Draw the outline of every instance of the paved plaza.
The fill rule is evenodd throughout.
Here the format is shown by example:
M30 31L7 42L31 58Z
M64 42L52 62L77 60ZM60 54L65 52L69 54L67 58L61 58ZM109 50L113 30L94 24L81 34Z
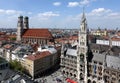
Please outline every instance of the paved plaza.
M58 70L47 76L44 76L40 78L35 79L34 81L37 83L67 83L65 80L65 78L61 73L59 68Z
M67 80L64 79L66 79L61 73L61 69L54 70L48 71L50 72L45 74L45 75L35 79L34 80L32 79L28 76L22 73L16 72L9 69L7 69L3 71L0 72L4 73L2 77L0 79L3 80L3 78L9 77L5 80L0 82L5 83L11 83L11 82L10 82L12 77L13 79L15 76L19 76L18 79L14 80L14 82L12 82L12 83L17 83L21 80L23 79L27 82L25 83L69 83L65 81Z

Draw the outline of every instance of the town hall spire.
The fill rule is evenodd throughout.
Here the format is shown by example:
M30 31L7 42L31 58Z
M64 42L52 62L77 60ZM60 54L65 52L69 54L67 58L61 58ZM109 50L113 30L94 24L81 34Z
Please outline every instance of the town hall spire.
M87 83L87 56L88 48L87 39L88 41L87 36L87 24L85 15L84 11L84 7L83 10L83 12L80 25L79 38L78 51L77 60L77 64L78 78L80 82ZM81 64L82 66L83 67L80 66ZM84 71L83 69L84 67Z
M87 32L87 22L84 9L83 7L83 12L82 16L81 21L80 31L83 32Z

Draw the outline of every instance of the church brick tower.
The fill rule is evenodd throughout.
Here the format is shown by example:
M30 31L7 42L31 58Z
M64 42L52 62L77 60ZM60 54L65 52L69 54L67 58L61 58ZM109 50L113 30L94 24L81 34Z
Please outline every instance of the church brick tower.
M26 15L26 17L24 17L24 29L29 29L29 19Z
M22 38L21 38L23 31L23 16L19 16L18 18L17 29L17 41L21 41Z

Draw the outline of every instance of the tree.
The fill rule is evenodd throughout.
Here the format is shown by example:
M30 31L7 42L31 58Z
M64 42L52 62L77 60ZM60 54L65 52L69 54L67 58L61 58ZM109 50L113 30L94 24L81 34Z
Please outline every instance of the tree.
M23 72L24 70L24 69L20 62L16 60L12 60L14 61L10 61L10 68L16 71L18 71Z
M14 38L11 38L11 40L15 41L16 40L15 36Z

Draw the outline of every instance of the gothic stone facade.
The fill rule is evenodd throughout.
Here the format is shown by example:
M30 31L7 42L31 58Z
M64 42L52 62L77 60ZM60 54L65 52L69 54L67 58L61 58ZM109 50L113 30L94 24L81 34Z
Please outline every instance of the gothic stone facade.
M63 75L67 78L69 78L78 82L79 83L119 83L120 81L120 56L119 58L120 51L120 47L112 47L110 51L108 52L107 52L110 47L105 45L89 44L88 45L87 28L87 24L86 19L84 14L83 12L79 34L78 44L77 46L73 46L69 43L66 43L66 44L62 46L61 57L61 63L62 71Z

